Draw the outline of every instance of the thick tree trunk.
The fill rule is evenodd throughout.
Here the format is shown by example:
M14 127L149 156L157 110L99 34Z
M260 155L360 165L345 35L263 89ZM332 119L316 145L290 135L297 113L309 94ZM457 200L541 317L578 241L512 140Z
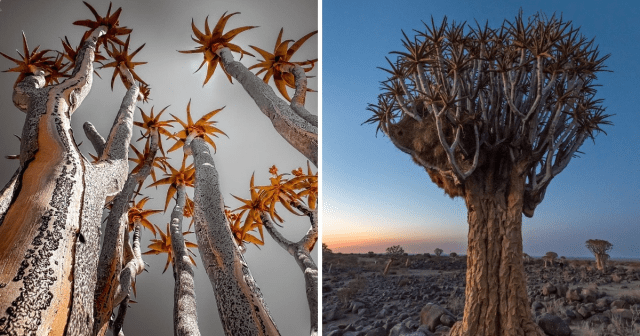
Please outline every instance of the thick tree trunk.
M516 167L511 169L510 176L495 177L491 174L471 177L465 184L465 199L468 210L468 221L469 227L464 317L462 321L455 324L451 331L451 336L508 336L520 335L533 336L544 336L542 330L535 324L530 313L522 255L522 224L523 192L525 177L521 170Z
M606 260L607 258L602 254L595 254L596 262L596 266L598 270L605 271L606 267Z
M264 301L261 293L235 241L224 213L224 201L219 188L218 175L208 145L200 138L196 138L190 143L185 143L185 148L190 147L194 158L196 173L196 177L194 197L195 209L195 229L202 261L214 289L219 313L226 336L263 335L280 335Z
M171 215L170 229L173 258L174 290L174 306L173 310L174 326L174 336L199 336L200 334L198 327L194 279L194 274L185 245L182 228L183 213L186 200L185 187L182 185L177 187L177 201Z
M97 38L107 30L100 26L85 42L76 60L77 65L71 77L57 85L43 87L44 79L41 75L29 76L15 86L13 103L27 115L21 139L20 166L14 186L4 190L2 196L12 195L0 228L0 236L4 240L0 247L0 334L13 335L86 335L93 322L93 299L95 286L100 220L106 197L112 196L122 188L128 170L127 153L131 133L133 109L138 92L135 86L129 89L112 128L102 161L93 166L83 158L72 136L70 117L89 92L92 82L94 51Z

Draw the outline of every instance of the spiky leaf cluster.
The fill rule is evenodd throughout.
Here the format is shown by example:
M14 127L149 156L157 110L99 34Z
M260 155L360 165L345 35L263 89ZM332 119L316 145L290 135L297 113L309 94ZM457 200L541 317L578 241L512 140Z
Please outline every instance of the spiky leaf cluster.
M580 34L579 30L560 17L537 14L527 19L520 14L512 21L505 20L500 27L492 28L487 25L450 22L445 18L439 25L433 19L411 38L403 32L403 50L390 52L396 57L383 69L389 76L383 81L378 102L367 107L374 115L364 123L377 124L376 132L382 130L399 149L411 155L415 162L427 168L432 179L452 197L464 194L464 184L474 173L486 174L489 165L506 168L517 163L526 167L525 215L531 216L535 207L542 201L548 183L567 166L585 140L602 131L602 126L611 124L600 99L596 98L595 81L599 72L605 71L604 63L608 56L601 56L593 41Z
M311 71L314 67L317 59L298 62L292 62L291 59L293 55L308 39L317 33L317 31L312 32L304 36L297 41L289 40L282 41L283 28L281 29L276 41L273 53L268 52L260 48L253 46L249 46L257 51L264 59L249 68L250 70L256 68L260 69L255 75L259 75L264 72L263 82L268 83L273 76L274 83L283 97L290 101L292 101L287 92L286 87L295 88L295 78L291 73L282 71L282 65L299 65L307 72ZM293 41L293 45L289 46Z
M269 169L271 176L269 185L259 186L254 186L254 174L250 181L250 199L245 199L232 195L236 199L243 203L243 205L227 213L230 225L239 245L242 245L242 241L259 245L263 245L263 224L261 214L268 214L270 218L276 222L285 222L276 211L276 205L280 204L292 214L301 215L291 204L304 204L303 198L307 198L307 206L312 210L316 208L318 189L318 179L317 171L314 175L308 163L308 171L305 175L301 167L292 171L293 177L289 178L289 174L278 174L278 168L274 165ZM257 228L260 235L260 240L248 233Z
M173 263L172 253L173 255L172 247L172 243L170 229L168 222L166 232L165 232L156 226L156 230L160 235L160 239L152 239L151 242L152 242L148 247L150 250L141 254L147 255L152 254L156 255L164 253L168 254L167 255L167 261L164 268L163 273L165 273L169 265ZM196 244L185 240L185 245L189 254L189 258L191 262L194 266L197 266L193 256L195 256L194 252L189 249L193 248L197 248L199 246ZM188 232L183 232L183 236L194 232L186 231Z
M225 47L234 52L240 53L241 57L245 54L252 56L252 54L244 50L237 45L230 42L239 34L247 30L255 28L255 26L245 26L233 29L225 33L223 33L227 21L233 16L241 13L237 12L229 14L225 12L220 18L213 29L210 29L208 22L208 16L205 20L204 33L197 28L193 20L191 25L195 37L192 36L192 40L200 45L193 50L179 51L181 53L203 53L204 58L200 66L196 71L200 70L204 64L207 64L207 74L203 86L209 81L216 69L218 64L220 63L229 81L232 82L231 76L226 71L220 61L220 57L216 54L216 50L221 47Z

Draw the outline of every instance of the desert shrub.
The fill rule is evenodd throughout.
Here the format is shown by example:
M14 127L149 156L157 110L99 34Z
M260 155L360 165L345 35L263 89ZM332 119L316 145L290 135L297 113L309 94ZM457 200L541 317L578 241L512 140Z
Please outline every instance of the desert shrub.
M457 316L461 316L462 315L464 311L465 301L465 296L462 294L458 294L456 290L452 291L448 299L447 300L447 307L453 314Z
M367 255L369 256L367 257L375 257L376 254L372 251L369 251Z
M423 253L424 257L429 258L431 258L431 254L429 253L424 253L424 255Z
M450 252L449 255L450 257L454 258L458 256L457 253L453 252Z
M411 281L407 278L403 278L401 279L400 279L397 285L399 287L403 287L409 284L410 282Z
M619 297L620 299L625 301L631 305L637 304L640 303L640 292L636 291L632 291L634 292L627 292Z
M347 304L358 292L366 287L367 281L364 277L359 276L349 282L346 286L342 288L337 291L337 295L340 300L343 304Z

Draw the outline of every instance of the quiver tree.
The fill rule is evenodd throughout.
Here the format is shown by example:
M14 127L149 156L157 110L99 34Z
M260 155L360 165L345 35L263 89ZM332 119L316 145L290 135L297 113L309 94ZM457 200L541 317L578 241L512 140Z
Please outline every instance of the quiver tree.
M586 241L586 246L592 254L593 253L596 259L596 267L603 272L606 268L606 263L609 256L607 252L611 250L613 246L611 243L605 240L595 239L591 239Z
M84 158L73 138L70 118L88 94L92 85L97 46L101 43L122 44L117 36L130 33L130 29L117 26L120 9L102 18L88 5L96 17L96 21L77 21L76 24L90 27L77 50L58 54L54 61L45 54L51 51L29 51L25 37L23 59L19 60L3 55L20 65L8 71L21 73L14 87L13 100L16 107L27 114L21 139L20 166L12 179L1 193L0 236L4 237L0 249L0 261L3 271L0 278L0 333L11 335L85 335L94 328L96 321L95 297L104 289L96 282L99 277L100 226L102 214L107 198L117 198L128 176L128 148L132 132L134 108L137 100L143 99L132 74L133 65L114 63L127 90L108 137L104 140L91 124L86 124L84 130L97 152L96 162L91 163ZM139 226L133 234L133 248L128 236L105 232L104 240L118 241L129 246L128 253L122 250L115 252L119 267L110 279L109 287L118 289L114 300L100 308L110 313L120 305L119 315L123 318L128 296L129 281L121 282L124 269L137 274L144 268L139 253ZM121 327L121 320L114 323L116 329ZM69 63L63 65L62 58L68 59Z
M300 62L291 61L292 55L300 48L303 43L317 32L313 32L306 35L289 47L290 40L282 41L283 29L278 36L273 54L256 47L251 46L265 59L250 68L261 68L256 75L249 71L242 63L235 61L232 52L253 56L236 44L230 43L232 39L240 33L257 27L247 26L233 29L223 34L226 23L236 13L223 14L213 29L209 28L208 19L205 23L205 32L200 31L192 21L192 27L194 35L193 39L200 45L193 50L179 51L183 53L204 53L204 59L200 67L207 63L207 75L203 85L207 83L219 63L231 83L231 77L237 80L251 97L260 109L271 121L275 130L292 146L317 166L318 144L318 126L317 117L308 112L304 106L307 91L312 91L307 88L307 76L304 74L313 68L317 59ZM274 79L275 85L286 100L279 98L271 87L267 84L270 78ZM293 98L288 97L286 86L294 88L295 92ZM256 76L265 71L263 80Z
M554 266L555 261L558 256L557 253L553 252L549 251L551 252L547 252L542 258L544 262L544 266L547 267L550 265L550 266Z
M388 255L392 258L396 258L403 255L404 254L404 250L400 245L396 245L394 246L388 247L386 250L387 255Z
M513 21L505 21L497 30L481 24L449 23L445 18L439 26L432 21L412 39L404 33L403 50L391 52L398 58L388 60L390 77L382 83L382 91L376 104L370 104L368 109L375 114L365 122L375 123L397 148L410 155L414 162L425 168L432 181L452 197L463 196L468 212L469 231L468 237L466 302L463 321L452 327L451 335L543 335L530 316L522 258L522 215L532 216L537 205L541 203L551 180L564 170L587 138L592 138L609 122L599 99L595 98L595 79L607 56L601 57L593 41L582 36L577 28L557 17L548 18L539 14L525 20L520 13Z
M438 257L443 253L443 250L439 248L437 248L434 250L434 254Z
M245 334L250 335L280 335L277 328L244 259L242 242L245 238L250 239L246 234L250 229L243 229L239 243L225 213L224 201L219 186L219 177L207 141L200 131L185 128L185 138L180 138L187 154L193 155L196 170L194 199L195 207L195 229L202 260L215 292L221 320L227 335ZM304 106L307 89L307 78L305 73L314 67L316 60L293 62L290 57L316 32L309 33L289 47L290 40L282 41L282 29L278 37L273 55L259 48L253 47L264 59L251 68L260 68L258 74L265 72L264 78L260 79L242 64L234 59L232 52L254 56L231 41L236 35L256 27L248 26L236 28L224 33L226 22L236 13L228 14L224 13L211 30L206 19L203 33L192 22L193 40L200 45L195 48L181 53L203 53L204 59L199 69L207 63L206 85L219 64L231 82L233 77L239 82L264 114L269 117L276 131L292 146L317 166L318 139L317 134L317 116L310 114ZM279 98L267 83L272 76L276 86L285 99ZM310 252L318 238L311 238L301 245ZM306 281L313 272L307 272L308 265L314 264L308 257L304 262ZM295 88L294 95L290 100L285 87ZM312 320L311 335L315 334L316 321ZM308 215L312 220L312 228L317 218L316 214ZM314 278L317 284L317 273ZM317 222L315 232L317 237Z

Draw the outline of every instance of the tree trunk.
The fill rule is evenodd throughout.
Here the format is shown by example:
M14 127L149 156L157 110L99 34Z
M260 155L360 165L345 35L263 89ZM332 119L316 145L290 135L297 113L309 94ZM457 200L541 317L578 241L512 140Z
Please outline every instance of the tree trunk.
M185 147L190 147L194 158L196 173L196 177L194 197L195 209L195 229L202 261L214 289L220 318L227 336L262 335L280 335L265 303L262 295L235 241L224 213L224 201L219 188L218 176L208 145L200 138L196 138L190 143L185 143Z
M603 271L604 271L606 267L606 256L605 258L603 254L595 254L596 264L597 269Z
M114 123L101 161L93 166L84 158L78 149L72 134L70 117L89 92L92 82L94 51L97 38L107 30L100 26L84 43L76 59L76 66L71 77L56 85L44 86L44 78L40 75L28 76L15 87L13 96L15 105L27 114L21 138L20 165L13 185L2 191L2 206L6 205L4 196L11 198L0 228L0 236L4 240L0 247L0 334L13 335L86 335L93 322L93 301L99 245L100 220L106 197L115 195L122 187L128 171L127 155L138 88L134 85L128 90Z
M174 306L173 310L174 326L174 336L199 336L200 332L198 327L194 279L194 274L185 245L182 228L183 213L186 200L184 184L177 187L177 201L171 215L170 229L173 258L174 290Z
M516 335L541 336L545 335L532 319L529 306L522 254L522 214L525 177L521 168L513 167L507 176L491 173L474 175L465 182L465 199L468 210L468 224L469 224L465 299L464 320L456 323L449 334L455 336L512 336Z

